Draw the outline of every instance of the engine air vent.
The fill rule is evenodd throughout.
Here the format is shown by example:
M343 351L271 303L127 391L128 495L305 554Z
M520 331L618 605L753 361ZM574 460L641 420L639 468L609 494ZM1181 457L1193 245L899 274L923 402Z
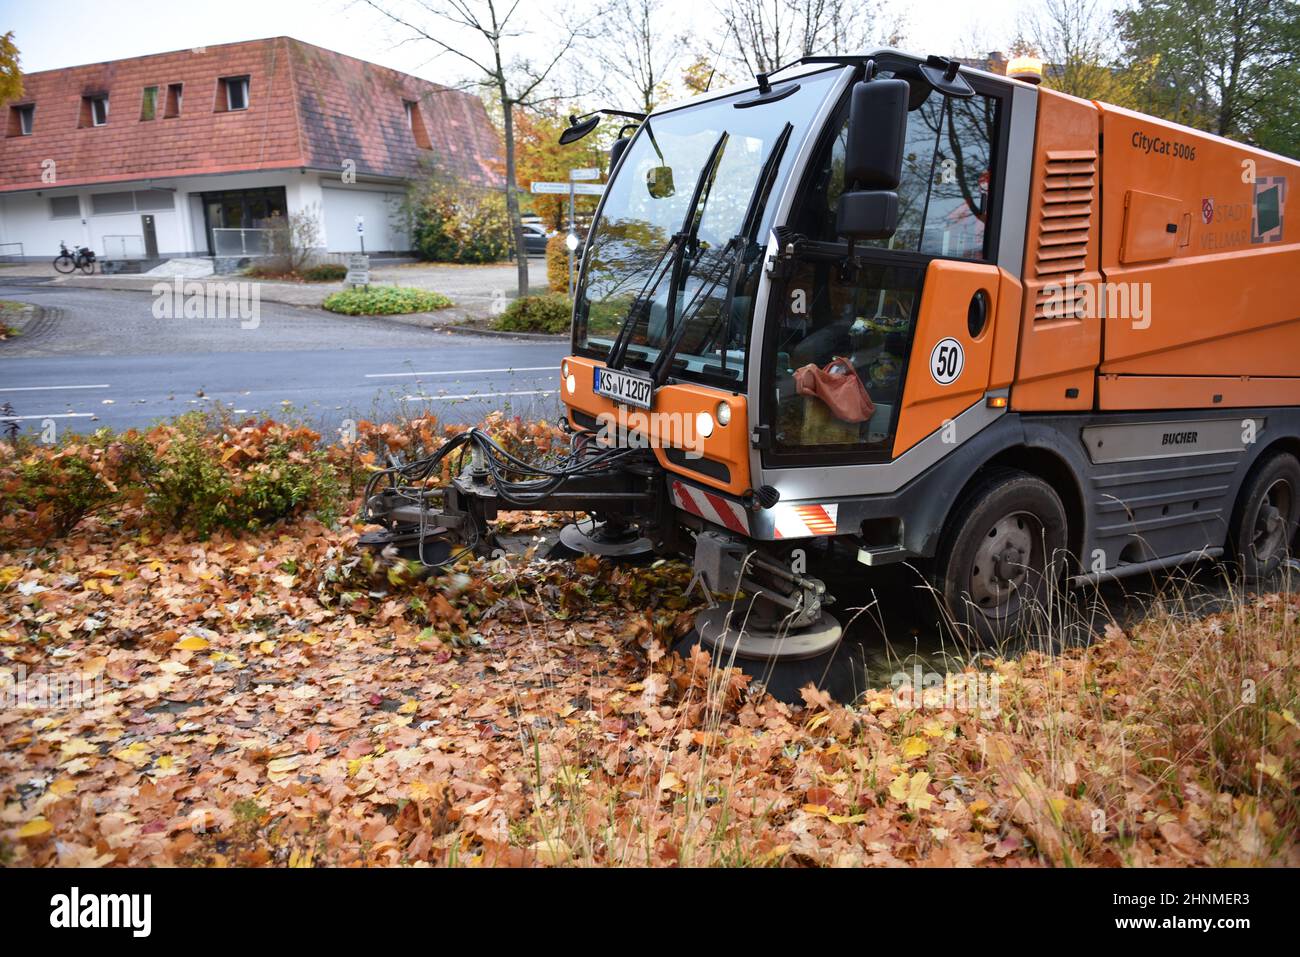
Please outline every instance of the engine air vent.
M1067 278L1080 276L1086 269L1096 175L1097 154L1095 150L1048 151L1040 199L1042 205L1035 264L1035 277L1050 284L1036 294L1035 320L1074 318L1082 306L1082 290L1067 287Z

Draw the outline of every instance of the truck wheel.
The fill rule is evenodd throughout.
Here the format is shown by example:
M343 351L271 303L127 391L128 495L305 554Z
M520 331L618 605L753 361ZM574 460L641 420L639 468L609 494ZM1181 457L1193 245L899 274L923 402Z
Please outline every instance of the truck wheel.
M1257 582L1271 575L1287 556L1300 516L1300 462L1291 454L1279 453L1271 456L1259 464L1245 482L1234 513L1230 546L1242 575L1247 582Z
M1045 606L1062 571L1067 535L1067 520L1063 504L1051 486L1037 477L1019 471L1000 469L988 473L964 498L947 521L936 561L935 584L961 635L985 647L1019 634Z

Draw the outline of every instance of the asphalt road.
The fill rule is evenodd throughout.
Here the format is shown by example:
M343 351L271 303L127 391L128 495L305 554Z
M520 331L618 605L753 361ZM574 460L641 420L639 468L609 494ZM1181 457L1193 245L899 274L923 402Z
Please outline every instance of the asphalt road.
M451 334L378 319L337 316L314 309L262 302L256 328L242 328L238 319L156 319L150 294L20 284L11 279L0 283L0 298L40 304L48 313L15 340L0 343L0 405L8 403L23 430L36 432L50 419L60 431L147 426L157 420L218 403L246 415L279 415L292 408L328 436L350 419L380 420L431 409L443 421L469 424L495 409L537 418L558 416L558 365L568 345Z

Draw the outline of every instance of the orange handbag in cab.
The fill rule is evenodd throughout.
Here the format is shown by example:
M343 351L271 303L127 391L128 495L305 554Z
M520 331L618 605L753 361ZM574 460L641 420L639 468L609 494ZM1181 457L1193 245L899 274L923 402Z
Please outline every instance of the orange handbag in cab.
M837 356L822 369L811 363L796 370L794 374L796 389L799 394L819 398L838 420L849 423L860 423L869 420L874 413L875 406L849 359Z

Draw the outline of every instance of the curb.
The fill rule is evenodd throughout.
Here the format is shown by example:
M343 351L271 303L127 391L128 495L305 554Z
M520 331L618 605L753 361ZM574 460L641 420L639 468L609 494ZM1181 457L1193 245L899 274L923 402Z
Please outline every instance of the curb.
M328 315L349 319L362 319L368 321L384 321L434 331L460 335L499 339L543 342L559 344L568 343L570 337L566 334L548 334L506 331L482 328L465 324L461 321L439 321L438 313L415 313L369 316L350 316L321 309ZM448 309L456 309L460 307L453 306Z
M24 309L11 318L17 323L14 328L18 335L5 341L12 344L29 343L39 339L49 331L58 315L58 310L50 309L35 303L24 303Z
M446 331L460 334L496 338L558 343L569 343L570 337L566 334L547 334L484 329L463 325L450 325L443 327Z
M176 277L151 277L147 279L128 279L101 281L101 276L83 277L72 276L53 279L50 284L76 289L137 292L150 295L154 286L160 283L169 285L174 282ZM263 301L284 305L320 308L323 301L335 289L322 289L319 301L311 302L276 294L279 288L299 289L302 285L285 283L276 284L267 280L251 280L247 278L217 279L206 277L198 279L185 279L181 281L200 283L230 281L257 282L260 287L259 297Z

